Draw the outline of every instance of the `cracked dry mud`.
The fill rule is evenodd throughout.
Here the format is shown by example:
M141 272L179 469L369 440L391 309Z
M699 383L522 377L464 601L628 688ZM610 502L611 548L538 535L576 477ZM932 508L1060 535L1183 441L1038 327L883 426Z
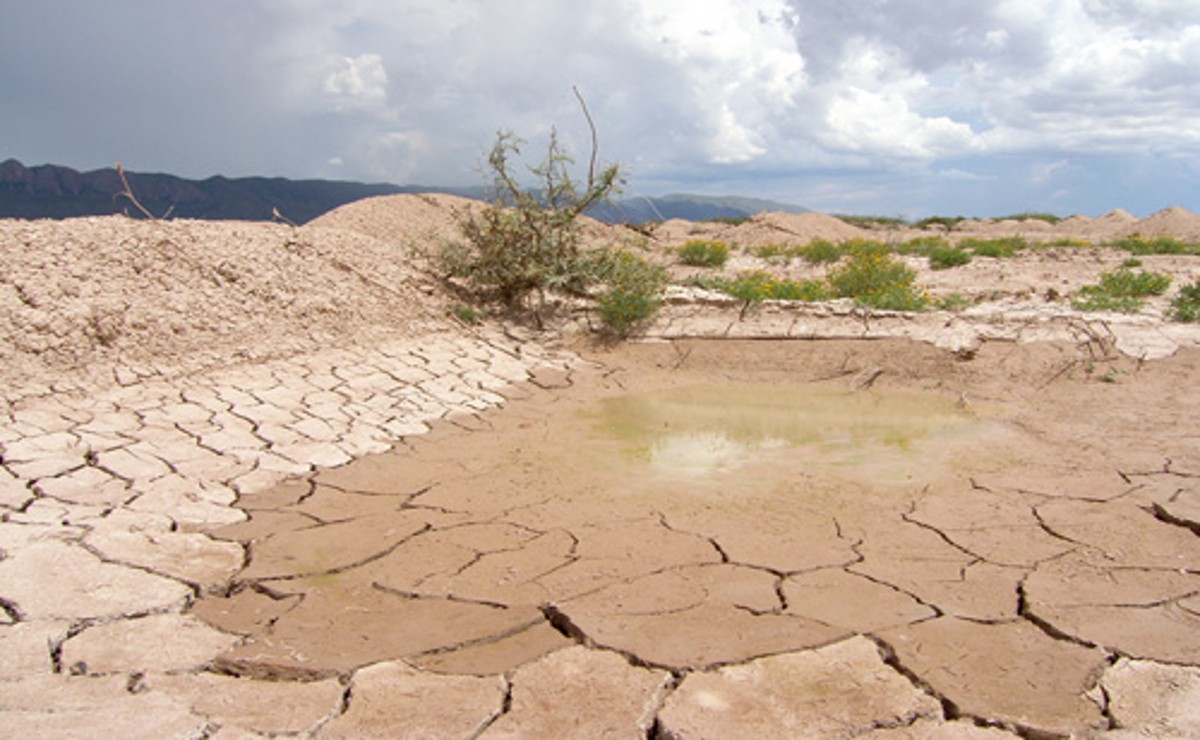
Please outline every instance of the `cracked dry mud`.
M990 737L1196 732L1200 682L1200 550L1195 508L1200 501L1200 399L1182 392L1169 405L1155 401L1167 388L1185 389L1200 368L1200 353L1189 349L1150 364L1119 360L1121 382L1102 382L1088 373L1074 346L985 344L970 362L929 346L902 342L696 342L624 346L510 391L507 407L446 422L392 450L240 497L248 521L214 530L216 537L246 545L249 557L228 592L204 596L185 614L239 640L210 664L217 675L314 687L342 682L346 704L317 734L351 736L405 732L489 737L551 735Z

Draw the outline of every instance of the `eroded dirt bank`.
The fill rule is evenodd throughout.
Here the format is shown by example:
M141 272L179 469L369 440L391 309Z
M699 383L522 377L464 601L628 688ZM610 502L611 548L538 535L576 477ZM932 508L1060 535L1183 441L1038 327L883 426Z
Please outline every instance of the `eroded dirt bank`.
M1099 368L1078 345L985 343L969 361L925 344L885 341L679 341L585 350L586 364L538 375L499 410L455 418L391 451L240 498L250 520L214 533L247 545L248 561L229 595L201 599L191 613L245 639L215 663L223 672L284 681L340 678L348 686L346 710L323 730L347 735L394 730L399 719L448 731L443 718L456 716L463 734L646 732L682 737L770 734L922 736L935 730L952 734L1091 734L1123 728L1157 733L1191 727L1200 661L1199 399L1189 390L1200 367L1194 348L1148 364L1114 355ZM794 417L828 413L806 397L841 395L859 411L795 431ZM757 439L735 433L747 416L773 418ZM730 393L697 401L694 390L715 384Z

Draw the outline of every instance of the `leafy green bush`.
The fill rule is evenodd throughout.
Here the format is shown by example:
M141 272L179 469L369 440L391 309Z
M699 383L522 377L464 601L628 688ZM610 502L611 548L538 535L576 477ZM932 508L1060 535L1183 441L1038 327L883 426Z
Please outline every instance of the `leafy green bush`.
M685 265L703 267L723 267L728 259L730 251L728 245L721 241L691 240L678 249L681 260Z
M808 302L825 300L830 297L829 287L821 280L792 280L781 278L761 270L742 272L735 279L722 282L717 288L748 303L760 302L766 300L805 301Z
M991 239L968 238L960 241L958 246L963 249L972 251L976 256L998 258L1006 258L1014 256L1020 251L1028 247L1028 243L1023 237L1015 236Z
M1178 294L1172 300L1170 309L1167 316L1175 321L1189 323L1200 322L1200 278L1192 283L1181 287Z
M444 244L439 260L447 277L461 279L472 293L482 300L495 299L514 309L524 307L529 296L536 293L539 299L533 316L540 321L546 290L580 292L593 277L587 273L591 263L581 255L578 217L590 206L609 197L619 186L620 170L615 164L596 172L593 166L584 185L576 184L567 170L572 161L562 150L553 132L544 161L529 170L541 184L535 191L521 186L512 171L511 158L520 153L522 141L509 132L500 132L487 158L493 175L494 200L480 211L465 214L458 220L463 239Z
M594 257L593 273L606 287L597 295L597 309L601 319L609 330L616 335L625 336L655 314L661 305L661 294L667 282L667 270L628 250L607 250Z
M915 287L916 272L890 255L884 245L869 242L858 244L843 264L831 268L827 274L827 279L835 296L853 298L857 304L885 310L917 311L925 308L928 302L927 296Z
M942 270L967 264L972 260L971 254L964 250L956 247L947 246L931 249L928 255L929 264L932 270Z
M1101 275L1099 283L1085 286L1078 291L1078 296L1071 305L1078 310L1089 311L1112 311L1130 313L1140 310L1144 304L1144 297L1152 295L1162 295L1169 287L1172 279L1167 275L1143 271L1136 273L1127 268L1121 268Z
M846 252L843 247L823 239L817 239L799 249L799 254L808 262L812 264L832 263L838 261Z

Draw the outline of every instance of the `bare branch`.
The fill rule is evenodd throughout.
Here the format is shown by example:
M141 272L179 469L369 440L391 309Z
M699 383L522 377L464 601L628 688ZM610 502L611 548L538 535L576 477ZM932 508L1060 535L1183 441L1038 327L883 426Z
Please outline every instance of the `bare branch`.
M597 131L592 117L585 101L577 86L572 85L572 89L580 104L591 133L591 153L588 172L587 189L591 190L595 183L595 170L598 148Z
M161 217L157 217L150 212L146 207L141 204L134 194L125 174L122 164L118 161L116 164L116 170L121 181L124 187L124 190L113 195L114 205L117 198L122 197L126 198L142 213L150 220L155 221L168 218L174 210L175 206L173 203Z

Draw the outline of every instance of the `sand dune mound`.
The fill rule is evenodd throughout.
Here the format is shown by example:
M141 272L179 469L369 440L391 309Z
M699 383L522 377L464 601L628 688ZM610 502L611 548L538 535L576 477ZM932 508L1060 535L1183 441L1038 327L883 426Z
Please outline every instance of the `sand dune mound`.
M835 217L820 213L792 214L771 212L759 214L730 230L730 240L743 244L796 243L807 243L816 239L840 241L871 236L870 232L847 223Z
M481 202L456 196L443 194L400 194L367 198L341 206L309 222L306 227L347 230L366 235L387 243L408 246L423 244L435 244L444 239L454 238L458 233L457 218L483 206Z
M1180 207L1176 206L1161 210L1142 220L1127 226L1123 231L1123 235L1139 234L1149 236L1170 236L1189 241L1200 239L1200 216Z
M420 276L387 243L351 232L309 227L301 229L262 223L184 221L146 222L117 216L53 221L0 220L0 256L6 268L0 273L0 384L7 388L84 376L95 379L119 366L144 368L147 372L169 373L241 360L263 359L364 338L373 332L418 333L436 325L441 311Z
M443 242L461 238L458 222L464 217L485 207L482 201L444 194L401 194L368 198L344 205L308 223L306 227L348 230L374 238L388 244L425 253L433 253ZM622 237L623 228L609 225L588 217L582 217L580 221L584 243L609 243Z

